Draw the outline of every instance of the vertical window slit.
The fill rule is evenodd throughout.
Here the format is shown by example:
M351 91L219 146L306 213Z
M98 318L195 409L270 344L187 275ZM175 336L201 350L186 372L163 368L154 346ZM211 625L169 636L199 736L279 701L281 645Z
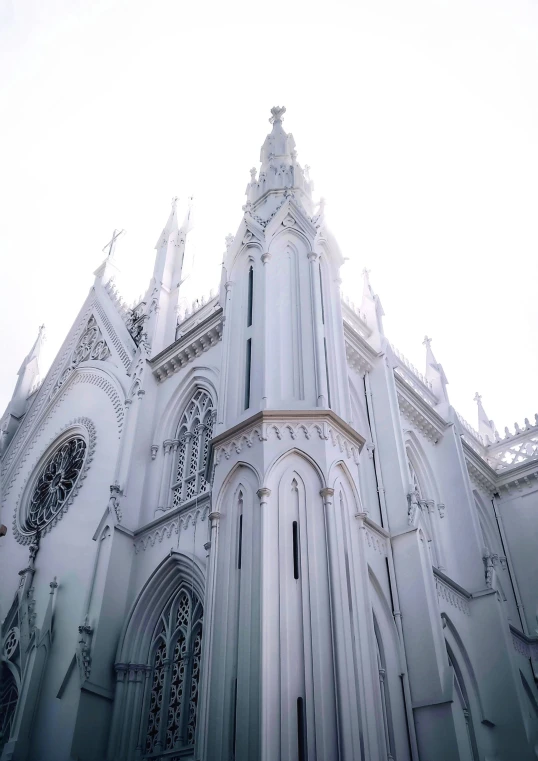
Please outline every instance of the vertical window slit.
M293 559L294 575L294 579L299 579L299 558L298 535L298 525L297 521L293 521Z
M248 289L247 312L247 327L250 327L252 325L253 305L253 269L254 268L250 267L248 275Z
M321 267L321 263L319 266L319 275L320 287L321 309L322 323L324 324L325 323L324 316L324 306L323 287L322 276Z
M232 744L233 758L235 758L236 750L236 737L237 731L236 727L237 719L237 678L234 679L233 698L233 716L232 739Z
M306 761L306 747L305 726L304 705L304 701L302 697L297 697L297 726L298 748L298 761Z
M244 407L246 411L250 406L251 377L251 367L252 339L249 338L247 341L246 354L246 360L245 393L245 400Z
M327 355L327 345L326 338L324 338L324 353L325 361L326 377L328 401L329 408L331 405L330 382L329 381L328 356Z
M241 569L242 553L242 532L243 516L242 513L239 517L239 525L238 548L238 569Z

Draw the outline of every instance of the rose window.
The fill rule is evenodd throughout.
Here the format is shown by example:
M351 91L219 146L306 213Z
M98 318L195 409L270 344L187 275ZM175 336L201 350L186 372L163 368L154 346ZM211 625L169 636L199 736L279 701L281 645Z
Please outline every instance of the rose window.
M49 523L67 505L69 498L75 487L83 466L86 452L86 441L80 436L76 436L62 443L48 459L37 479L30 499L25 522L25 528L29 531L36 531L41 529Z

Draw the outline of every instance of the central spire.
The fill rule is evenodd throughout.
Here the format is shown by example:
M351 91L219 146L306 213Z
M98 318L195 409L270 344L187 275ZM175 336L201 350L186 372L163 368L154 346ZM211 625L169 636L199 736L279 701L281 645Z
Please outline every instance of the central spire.
M273 128L266 138L260 152L261 169L257 180L256 169L251 169L251 180L246 190L247 200L246 209L252 211L263 219L267 219L282 202L281 196L292 194L302 204L309 215L313 213L312 191L313 185L307 173L297 161L297 153L292 133L286 133L282 126L283 116L286 111L285 107L276 106L271 109L271 116L269 120Z

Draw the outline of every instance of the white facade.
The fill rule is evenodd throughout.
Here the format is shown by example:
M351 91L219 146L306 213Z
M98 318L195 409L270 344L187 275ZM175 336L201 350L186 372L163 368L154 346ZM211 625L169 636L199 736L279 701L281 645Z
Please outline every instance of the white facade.
M456 761L525 761L538 756L538 590L538 421L500 439L477 397L480 429L475 432L449 404L444 373L426 340L426 373L422 376L390 344L383 333L381 305L365 274L361 309L341 300L339 270L344 258L324 221L323 205L314 206L309 175L297 162L293 137L282 129L282 109L274 108L258 175L252 170L243 217L235 237L227 239L219 294L179 319L177 310L189 218L179 226L175 206L158 241L154 276L142 302L127 310L110 279L114 266L110 256L96 272L94 284L43 384L37 383L41 335L22 365L13 398L2 419L0 578L0 761L133 761L137 759L216 761Z

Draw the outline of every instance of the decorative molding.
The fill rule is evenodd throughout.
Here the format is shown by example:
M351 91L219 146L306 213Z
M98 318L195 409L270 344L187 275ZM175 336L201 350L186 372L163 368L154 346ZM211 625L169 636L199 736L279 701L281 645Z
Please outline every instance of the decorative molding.
M111 323L105 311L99 301L95 301L95 310L99 315L106 329L111 341L123 364L126 370L129 369L132 360L118 336Z
M387 542L386 538L381 536L376 532L365 526L365 536L367 545L376 552L383 556L387 556L388 554Z
M41 433L46 425L53 417L59 407L65 400L70 389L78 383L89 382L105 391L113 404L118 424L118 438L120 438L124 416L124 411L122 407L120 398L111 382L105 377L83 368L78 370L74 379L67 387L65 393L59 394L45 416L39 421L39 425L34 431L31 439L20 460L12 465L11 472L7 469L1 474L5 484L1 500L4 504L20 472L38 440Z
M223 321L223 310L219 307L206 318L194 326L186 333L180 336L176 342L158 355L150 360L153 374L158 382L162 382L216 344L222 339Z
M526 658L534 661L538 661L538 637L528 637L523 633L511 626L510 627L513 647L516 652Z
M157 444L152 444L150 449L151 453L151 459L153 462L156 458L159 449L159 445Z
M25 441L25 437L33 424L37 416L49 400L50 396L49 390L54 386L58 376L63 369L68 356L72 353L74 344L79 341L80 333L72 329L72 333L71 338L59 360L54 363L52 367L40 388L40 393L37 394L32 405L25 415L23 424L15 434L3 459L2 472L3 479ZM79 325L86 326L88 320L92 313L95 302L94 300L82 316L81 316Z
M115 413L118 426L118 438L120 438L124 420L125 414L124 406L118 393L115 387L105 376L82 369L73 381L73 386L86 383L96 386L105 392L111 401Z
M91 671L91 644L93 633L93 629L89 624L87 614L84 623L77 628L80 635L77 645L77 657L80 673L81 682L89 679Z
M240 454L244 447L251 448L256 441L267 441L272 437L281 440L285 437L295 440L302 438L309 440L314 437L328 441L348 458L352 458L358 464L358 457L365 440L352 429L333 412L329 410L314 410L309 411L262 411L226 432L217 436L213 441L214 460L216 467L223 457L228 460L233 453Z
M442 418L403 377L396 373L394 375L396 385L398 404L401 412L404 417L416 427L425 438L433 443L437 443L442 437L448 425Z
M452 582L446 576L441 577L440 572L434 569L435 581L438 599L448 603L466 615L470 615L470 606L469 602L470 596Z
M105 361L109 358L111 353L94 316L92 315L87 322L86 327L73 352L69 363L60 376L54 385L49 395L51 399L65 383L81 362L88 361Z
M195 505L189 509L183 510L165 518L158 519L158 525L155 526L153 521L152 527L144 529L137 535L134 542L135 554L146 550L149 546L154 547L156 542L161 543L165 537L169 539L173 533L179 536L182 530L187 529L190 524L195 525L198 520L204 521L208 516L210 508L209 502L202 506Z
M96 427L89 418L81 417L71 421L58 431L43 450L40 456L35 460L30 472L30 477L27 483L32 479L33 474L41 460L45 458L48 451L52 449L61 435L72 428L80 427L84 429L87 441L87 449L84 463L71 494L62 508L47 525L39 530L40 537L46 535L61 519L75 499L87 475L94 454L96 439ZM15 506L13 518L13 534L18 543L24 545L30 544L36 535L36 531L28 532L21 530L19 523L19 512L22 507L21 500L26 494L26 483L21 490Z

